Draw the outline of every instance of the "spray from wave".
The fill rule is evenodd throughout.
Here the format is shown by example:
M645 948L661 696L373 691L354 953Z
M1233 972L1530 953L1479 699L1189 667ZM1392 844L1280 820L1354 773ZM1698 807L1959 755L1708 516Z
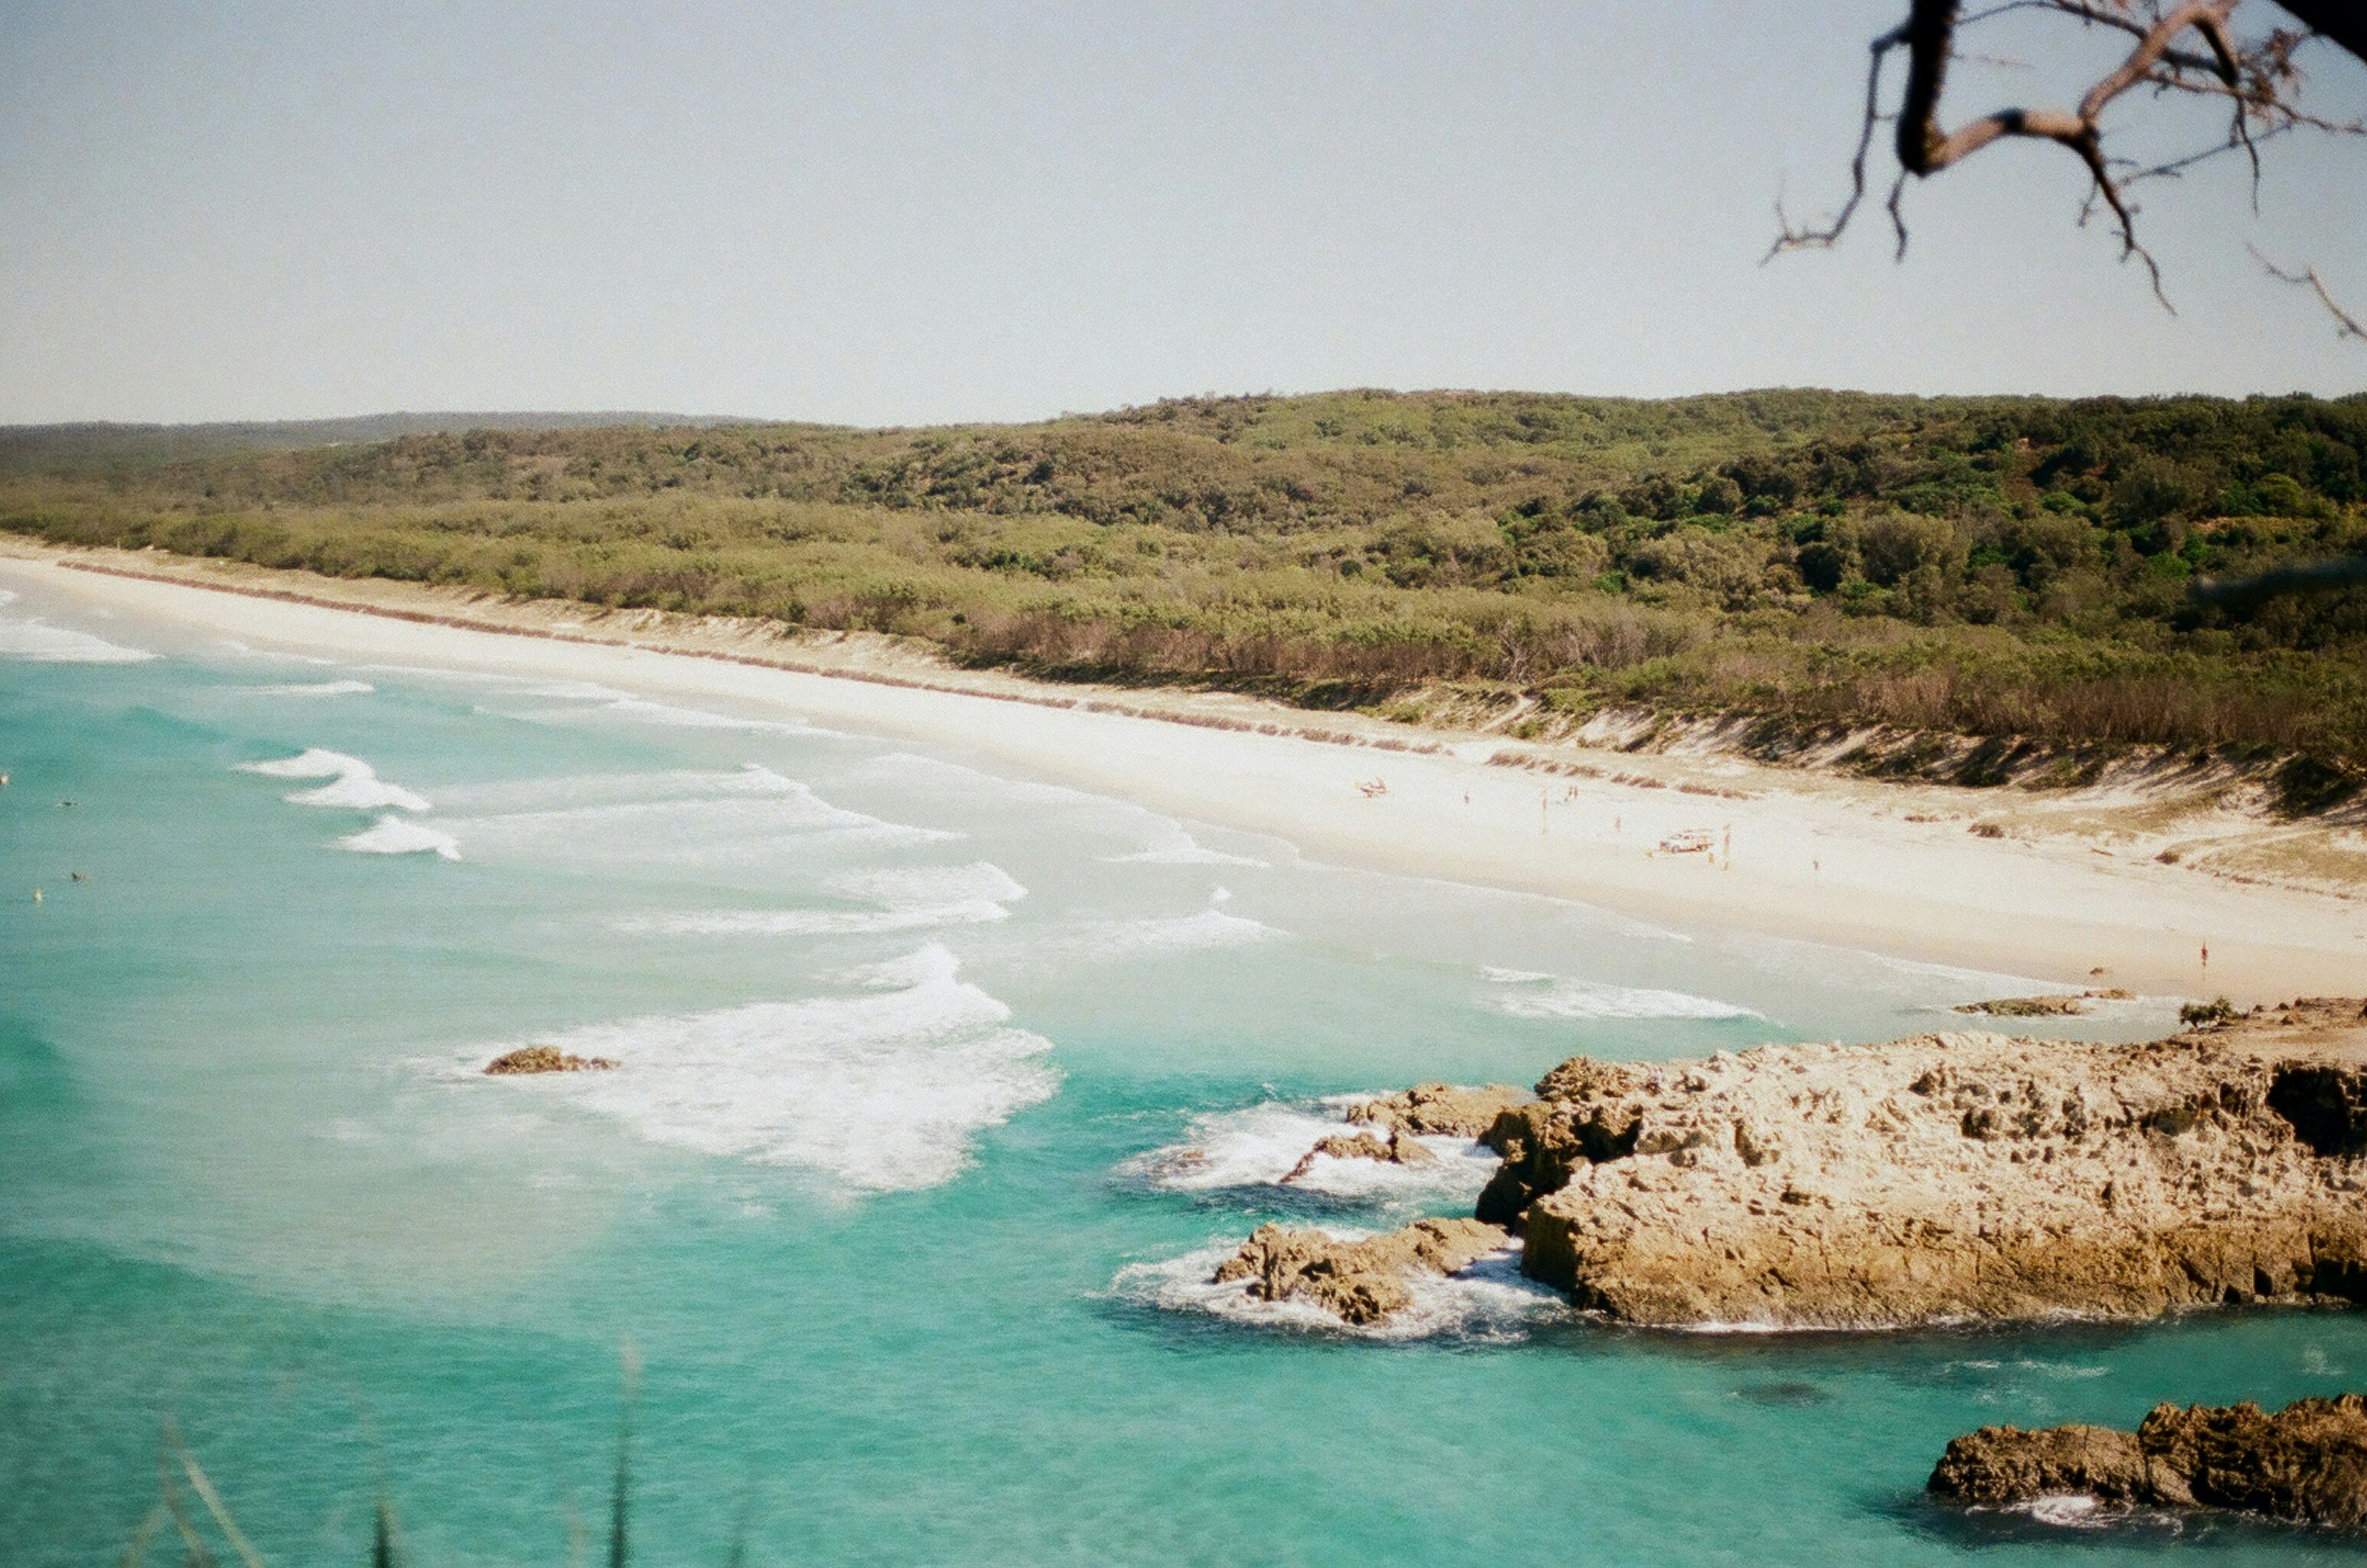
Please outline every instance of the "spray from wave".
M1121 1164L1119 1173L1161 1190L1198 1194L1297 1192L1343 1202L1404 1207L1467 1209L1497 1168L1498 1156L1474 1140L1434 1135L1413 1140L1433 1157L1416 1164L1310 1154L1319 1140L1353 1130L1346 1119L1347 1108L1365 1097L1352 1096L1324 1101L1316 1106L1273 1101L1192 1117L1181 1139Z

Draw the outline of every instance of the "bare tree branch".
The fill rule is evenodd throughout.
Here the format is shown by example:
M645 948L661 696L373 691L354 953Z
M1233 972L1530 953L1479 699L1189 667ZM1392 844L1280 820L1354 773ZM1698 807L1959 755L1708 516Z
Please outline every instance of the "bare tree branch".
M1863 203L1874 130L1887 119L1895 124L1893 141L1901 174L1886 204L1903 258L1908 238L1901 206L1906 177L1929 178L2002 140L2052 141L2078 156L2091 180L2079 221L2102 209L2111 212L2124 259L2143 260L2157 298L2169 310L2158 264L2138 237L2127 187L2146 180L2178 178L2190 167L2228 152L2242 152L2249 163L2255 211L2261 180L2260 144L2300 129L2367 136L2367 120L2338 121L2303 108L2295 49L2316 35L2367 58L2367 17L2359 6L2331 0L2286 6L2316 31L2280 27L2251 41L2238 41L2230 28L2238 0L2004 0L1965 17L1960 0L1910 0L1906 20L1871 41L1866 94L1846 203L1823 225L1795 227L1778 205L1779 232L1764 260L1795 248L1829 248L1840 240ZM1946 130L1941 119L1949 68L1965 28L2006 14L2032 10L2124 33L2135 41L2124 59L2088 88L2074 108L2003 107ZM2226 136L2214 145L2144 167L2106 154L2102 117L2116 102L2142 85L2154 93L2217 97L2230 107ZM1885 113L1884 73L1888 55L1904 47L1908 70L1896 113Z
M2367 327L2336 302L2314 266L2305 266L2297 273L2285 270L2272 263L2255 247L2248 247L2271 276L2289 284L2309 288L2338 323L2338 336L2367 339Z

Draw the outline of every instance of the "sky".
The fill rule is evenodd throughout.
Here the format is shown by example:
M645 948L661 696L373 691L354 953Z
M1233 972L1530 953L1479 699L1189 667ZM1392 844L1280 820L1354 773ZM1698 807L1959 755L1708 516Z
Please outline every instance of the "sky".
M2004 145L1907 193L1913 243L1901 265L1878 209L1835 250L1763 260L1780 197L1797 217L1829 210L1844 192L1870 38L1896 22L1904 0L980 1L782 4L0 2L0 423L316 418L399 410L644 410L880 424L1037 418L1201 393L1444 387L1651 396L1787 385L1922 392L2349 392L2367 388L2367 349L2252 256L2317 265L2353 305L2367 305L2367 141L2290 141L2271 149L2257 215L2233 160L2148 189L2141 220L2178 314L2167 312L2102 226L2077 224L2085 177L2060 148ZM1956 76L1953 110L2067 98L2116 53L2111 43L2013 17ZM2208 144L2221 125L2181 106L2131 100L2115 116L2130 152ZM2310 87L2335 112L2367 110L2367 67L2325 49Z

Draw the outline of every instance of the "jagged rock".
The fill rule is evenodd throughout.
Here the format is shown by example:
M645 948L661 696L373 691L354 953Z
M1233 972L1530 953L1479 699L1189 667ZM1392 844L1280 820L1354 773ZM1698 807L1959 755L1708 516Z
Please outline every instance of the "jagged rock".
M1376 1125L1394 1133L1419 1135L1450 1135L1476 1139L1483 1135L1502 1110L1529 1100L1528 1092L1515 1086L1497 1085L1470 1088L1430 1082L1397 1094L1378 1097L1353 1105L1346 1113L1350 1122Z
M2265 1022L2146 1044L2087 1044L1971 1033L1925 1035L1877 1046L1787 1045L1656 1065L1569 1061L1540 1082L1538 1100L1502 1111L1486 1135L1504 1163L1478 1201L1478 1218L1518 1228L1525 1272L1569 1291L1578 1304L1635 1324L1874 1327L2077 1314L2133 1320L2193 1305L2267 1300L2367 1299L2367 1080L2351 1062L2367 1045L2355 1000L2267 1016ZM2311 1056L2279 1060L2279 1051L2305 1043Z
M1364 1158L1384 1163L1410 1166L1435 1162L1437 1156L1410 1134L1399 1130L1384 1140L1362 1131L1353 1134L1333 1134L1319 1139L1283 1179L1281 1184L1287 1185L1310 1172L1317 1157L1326 1156L1340 1158Z
M1424 1219L1396 1231L1354 1241L1342 1241L1319 1231L1266 1224L1253 1234L1236 1255L1220 1265L1213 1278L1218 1284L1247 1279L1251 1294L1266 1301L1306 1300L1334 1313L1350 1325L1367 1325L1404 1308L1411 1299L1405 1280L1416 1273L1452 1275L1501 1247L1508 1239L1502 1229L1467 1218Z
M493 1059L482 1071L487 1076L512 1076L613 1069L620 1064L607 1058L581 1056L564 1053L550 1045L534 1045L510 1052Z
M2269 1106L2293 1124L2300 1139L2321 1156L2352 1157L2367 1154L2367 1073L2322 1064L2292 1064L2277 1070L2266 1093Z
M2237 1509L2290 1521L2355 1529L2367 1524L2367 1399L2349 1394L2300 1400L2271 1415L2248 1402L2226 1407L2157 1405L2135 1433L2082 1425L2027 1432L2010 1427L1986 1427L1952 1440L1927 1483L1934 1495L1962 1503L1997 1505L2070 1493L2141 1506Z
M2089 1425L2070 1425L2029 1432L2010 1426L1987 1427L1952 1440L1926 1484L1932 1494L1961 1503L1996 1506L2056 1495L2087 1495L2110 1503L2152 1502L2163 1495L2134 1433Z

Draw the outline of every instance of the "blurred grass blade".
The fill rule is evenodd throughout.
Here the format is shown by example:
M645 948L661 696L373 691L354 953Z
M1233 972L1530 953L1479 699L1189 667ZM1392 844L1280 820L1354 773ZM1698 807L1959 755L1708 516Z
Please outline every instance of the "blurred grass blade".
M215 1560L199 1537L182 1503L173 1480L170 1458L164 1447L160 1443L157 1458L160 1485L164 1504L187 1548L189 1568L214 1568Z
M164 1437L195 1491L226 1540L246 1568L266 1568L263 1559L236 1526L211 1483L181 1438L175 1422L168 1416L164 1421Z
M139 1568L153 1540L170 1517L165 1504L161 1501L153 1506L138 1527L120 1561L121 1568Z
M640 1363L637 1352L629 1341L621 1348L620 1356L623 1365L623 1394L620 1410L617 1462L612 1502L612 1522L609 1560L610 1568L627 1568L629 1561L628 1518L629 1488L629 1449L633 1411L638 1386Z
M398 1558L393 1514L391 1502L382 1491L376 1504L372 1568L396 1568Z

